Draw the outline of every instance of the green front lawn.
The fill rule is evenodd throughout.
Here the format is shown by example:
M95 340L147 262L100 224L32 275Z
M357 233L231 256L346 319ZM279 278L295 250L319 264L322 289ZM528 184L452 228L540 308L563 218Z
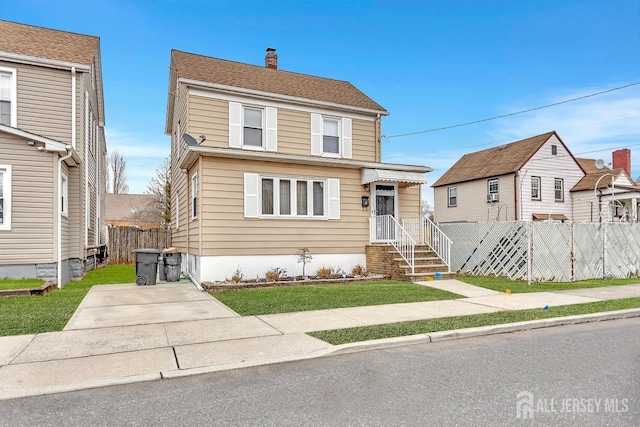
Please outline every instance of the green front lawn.
M340 284L322 285L309 285L281 287L249 289L216 293L211 293L214 297L238 313L245 316L350 307L428 301L462 298L452 293L407 282L393 281L375 281Z
M135 267L127 265L112 265L89 272L80 282L70 282L62 289L56 288L44 296L27 296L0 298L0 336L27 334L56 331L62 330L71 317L86 294L93 285L106 284L131 283L135 282Z
M504 324L525 321L599 312L612 311L633 308L640 308L640 298L630 298L625 299L552 307L546 310L537 309L506 311L482 314L413 321L379 325L341 329L308 333L312 336L335 345L379 339L422 334L483 326Z
M0 279L0 290L10 290L27 289L38 288L44 285L45 281L37 279Z
M640 278L614 279L592 279L583 281L554 283L548 282L533 283L529 285L524 281L515 281L503 278L457 275L456 279L469 284L486 288L501 292L506 292L508 288L513 293L519 293L542 292L588 288L635 284L640 284Z

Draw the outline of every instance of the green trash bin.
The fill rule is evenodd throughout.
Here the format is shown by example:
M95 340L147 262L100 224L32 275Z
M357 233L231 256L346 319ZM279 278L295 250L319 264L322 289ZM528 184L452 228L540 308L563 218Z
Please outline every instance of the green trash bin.
M160 250L152 249L138 249L134 250L136 259L136 284L140 286L148 286L156 284L157 269L158 263L158 258L161 252Z

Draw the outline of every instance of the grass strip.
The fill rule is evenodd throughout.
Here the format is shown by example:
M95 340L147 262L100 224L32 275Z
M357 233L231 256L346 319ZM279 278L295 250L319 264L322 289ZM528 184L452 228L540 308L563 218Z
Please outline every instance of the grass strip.
M640 278L608 279L594 279L572 282L547 282L533 283L529 285L524 281L511 280L504 278L477 276L457 275L456 279L469 284L501 292L505 292L509 289L514 293L548 292L552 291L580 289L611 286L638 284L640 283Z
M34 279L0 279L0 290L12 290L27 289L40 288L45 282L44 280Z
M464 316L460 316L386 324L363 327L358 327L307 333L312 336L334 345L379 339L413 335L483 326L497 325L524 321L544 319L591 313L611 311L633 308L640 308L640 297L552 307L546 310L539 309L517 310Z
M393 281L375 281L339 284L311 285L291 287L257 288L224 292L212 293L214 297L238 313L244 316L316 310L337 308L430 301L462 298L452 293L407 282Z
M135 267L127 265L112 265L91 271L80 281L70 282L62 289L56 288L44 296L24 296L0 298L0 336L29 334L62 330L73 314L84 297L92 286L100 284L119 283L133 283L135 279Z

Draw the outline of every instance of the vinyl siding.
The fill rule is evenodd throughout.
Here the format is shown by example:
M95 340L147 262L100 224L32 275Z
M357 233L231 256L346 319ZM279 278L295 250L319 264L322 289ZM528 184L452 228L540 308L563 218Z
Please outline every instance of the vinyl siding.
M187 133L197 139L201 135L206 135L206 140L200 146L223 148L229 148L229 101L225 100L188 94L188 106L189 120ZM279 107L277 124L278 146L278 153L297 155L311 155L311 112L299 109ZM376 162L376 127L378 123L374 120L367 120L352 118L352 160ZM332 115L340 116L339 112ZM257 102L251 105L261 105Z
M72 113L71 98L71 75L70 71L0 61L0 66L17 69L17 127L29 132L44 136L69 144L71 143L71 117Z
M72 219L69 215L65 216L60 214L59 204L62 195L59 191L53 204L54 214L54 220L59 215L60 215L61 235L61 256L64 261L70 257L70 220ZM69 173L69 169L66 164L62 164L62 172L67 178L67 197L70 197L71 191L71 186L69 182L70 178ZM71 204L69 199L67 200L68 212L71 210ZM55 185L58 186L58 178L54 176ZM59 163L56 159L55 163Z
M204 256L227 255L294 255L296 250L302 247L308 247L312 253L362 253L368 241L368 224L369 210L361 207L362 188L360 184L360 170L316 167L230 159L202 158L201 182L202 242ZM340 178L341 206L341 220L295 219L244 219L244 172L307 178Z
M174 115L172 122L171 147L171 156L172 196L171 200L172 206L172 218L171 222L172 236L172 245L183 252L187 252L187 232L190 219L187 215L188 210L187 189L187 176L182 172L178 166L180 155L185 151L185 144L182 139L182 133L188 128L187 117L187 106L186 87L183 85L179 85L176 92ZM176 207L176 195L179 201ZM179 219L175 217L177 211ZM179 228L175 227L179 224Z
M399 212L397 216L398 220L405 218L418 217L421 215L420 194L421 185L406 187L399 186L398 191L398 208Z
M27 145L26 140L0 132L0 163L12 165L12 212L11 231L0 231L0 264L5 265L28 263L49 263L54 261L54 217L53 213L54 199L54 169L56 161L53 154L39 151Z
M436 222L446 222L461 221L474 222L511 221L515 220L515 210L514 173L498 177L499 197L498 202L488 203L486 198L488 193L488 181L493 178L479 180L434 188L434 218ZM448 187L457 187L457 206L448 208Z
M521 173L522 187L522 220L531 220L534 213L549 214L564 214L568 219L572 219L572 206L570 190L585 174L570 154L554 134L524 166ZM541 200L531 200L531 176L541 177ZM554 186L555 178L560 178L564 180L564 202L556 202L554 195ZM557 145L557 155L551 155L551 145Z
M598 202L594 195L593 190L585 190L571 193L572 201L572 218L574 222L597 222L599 218L598 207Z

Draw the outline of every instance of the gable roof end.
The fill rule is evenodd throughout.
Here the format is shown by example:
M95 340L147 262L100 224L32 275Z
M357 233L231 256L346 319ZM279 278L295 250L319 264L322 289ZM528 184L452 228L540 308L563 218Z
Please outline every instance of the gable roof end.
M469 181L505 175L519 171L540 148L554 135L562 142L554 130L543 134L495 147L465 155L460 159L431 186L436 187Z

